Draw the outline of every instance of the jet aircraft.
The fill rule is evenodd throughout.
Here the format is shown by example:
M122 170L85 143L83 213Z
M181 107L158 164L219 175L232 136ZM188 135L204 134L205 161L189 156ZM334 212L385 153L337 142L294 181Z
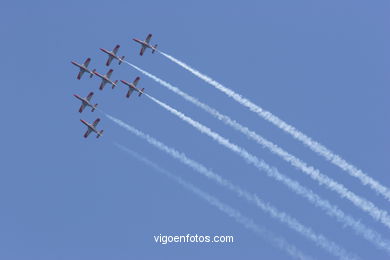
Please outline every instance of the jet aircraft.
M91 132L95 132L97 134L96 138L100 138L98 137L102 136L104 130L102 130L98 131L96 128L97 125L100 121L100 119L98 118L91 124L81 119L79 120L84 124L85 124L88 128L84 135L85 138L87 138Z
M77 62L73 61L71 61L72 64L80 68L77 78L79 80L80 80L84 73L84 72L88 72L90 74L90 78L92 78L93 74L95 70L96 69L92 70L92 71L88 69L88 66L91 60L90 58L87 58L83 64L78 64Z
M140 40L135 38L133 40L141 45L140 55L142 56L146 48L150 48L152 51L153 54L157 49L157 45L158 46L156 43L153 47L150 43L151 37L152 39L152 34L148 34L148 35L145 40L145 41Z
M92 105L90 102L91 99L94 93L92 92L90 92L85 98L81 97L76 94L73 95L82 102L82 106L81 104L79 111L81 114L87 105L88 106L92 108L91 112L94 112L98 104Z
M102 51L107 54L108 54L108 60L107 58L106 66L109 66L110 64L113 59L117 59L119 62L119 66L122 63L125 57L126 56L120 56L122 57L117 56L117 53L120 47L120 45L116 45L112 52L102 48L99 49Z
M136 77L136 78L132 83L126 82L128 81L121 80L121 82L129 87L129 89L127 93L126 97L129 98L133 91L139 92L138 93L139 98L144 92L144 88L143 87L140 91L138 88L136 88L138 81L139 83L140 77Z
M94 74L102 79L102 81L99 88L101 90L103 90L106 84L109 83L113 86L112 87L113 90L116 85L118 80L117 80L113 82L110 78L112 74L113 70L111 69L104 75L97 73L99 72L94 72Z

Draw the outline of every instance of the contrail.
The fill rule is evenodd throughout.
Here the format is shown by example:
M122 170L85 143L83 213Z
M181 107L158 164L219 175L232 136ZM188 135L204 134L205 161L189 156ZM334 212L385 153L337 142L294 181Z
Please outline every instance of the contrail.
M228 88L206 75L205 75L181 61L163 52L159 51L165 57L189 71L198 77L222 92L261 117L270 122L279 128L288 133L295 139L300 141L316 153L348 173L352 176L358 178L363 185L367 185L376 192L380 194L390 201L390 189L377 181L353 165L349 163L339 156L318 142L313 140L309 137L291 125L288 124L270 112L265 110L248 99L243 97L239 94Z
M249 202L254 204L262 210L267 213L272 217L278 220L289 227L291 229L297 232L307 238L311 240L317 245L321 247L327 251L331 254L341 259L348 259L355 258L348 253L342 248L322 235L318 235L313 231L309 228L300 223L299 221L285 213L280 211L274 207L263 201L256 195L252 194L233 184L229 181L223 178L219 175L209 170L205 167L199 163L193 161L185 156L180 157L174 157L175 159L179 159L180 161L189 161L192 166L195 166L196 171L209 178L213 180L218 184L226 188L235 193L240 197L244 198ZM171 148L167 147L168 150L175 154L180 153ZM121 149L126 151L126 148L120 145L116 145ZM188 162L185 165L189 166Z
M349 190L341 184L323 174L317 169L311 166L309 166L298 158L284 150L275 144L267 140L261 136L227 116L222 114L215 109L197 100L197 99L182 91L178 88L150 73L130 63L125 62L135 69L139 71L173 92L202 109L221 121L239 131L259 144L269 149L273 153L279 156L290 164L308 175L313 179L317 181L320 185L324 185L331 190L337 192L341 198L345 198L362 210L366 212L377 221L384 223L386 225L390 225L390 218L387 211L380 209L371 202L364 198L362 198Z
M263 239L269 241L275 246L287 252L291 256L298 259L313 259L300 251L294 246L290 244L281 237L279 237L262 227L258 225L251 219L243 215L238 211L230 206L221 202L221 201L214 197L201 190L192 184L187 182L180 178L174 175L142 156L133 151L126 148L121 145L115 144L118 148L128 153L135 158L145 164L176 182L183 187L209 203L210 205L214 206L224 213L226 214L248 229L252 231L258 235Z
M211 137L212 139L236 153L249 163L253 165L260 170L263 170L270 173L271 171L271 167L261 160L260 160L255 156L249 153L244 149L232 143L227 139L214 132L209 128L196 121L177 110L149 95L145 94L147 96L153 101L170 112L189 124L201 132ZM369 214L375 220L380 222L390 229L390 218L387 212L376 207L373 203L361 198L350 191L340 184L326 176L321 174L321 176L318 171L312 173L310 176L320 182L320 184L326 184L331 189L337 192L342 196L345 196L358 207Z
M280 181L281 181L299 194L307 199L316 206L322 209L329 215L335 218L345 226L352 228L358 235L360 235L380 249L387 251L390 255L390 242L382 238L381 235L358 221L347 215L343 211L332 205L328 201L323 199L309 189L303 187L298 183L281 174L276 171L276 176L271 176ZM167 146L149 135L145 134L133 127L116 118L104 113L104 115L115 123L137 136L145 140L150 144L161 150L186 165L205 176L215 181L219 184L231 190L235 187L218 175L209 170L201 164L188 158L185 154L179 152L174 149ZM234 190L239 196L243 197L244 193L239 189ZM258 207L260 201L255 196L253 201L254 201ZM250 195L245 198L248 199Z

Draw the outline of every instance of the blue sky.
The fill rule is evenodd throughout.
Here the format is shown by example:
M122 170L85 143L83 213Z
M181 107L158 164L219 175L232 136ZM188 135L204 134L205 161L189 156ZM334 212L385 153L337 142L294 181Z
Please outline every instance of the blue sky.
M69 61L83 62L88 56L92 58L90 67L106 73L105 56L98 48L112 49L117 43L121 45L120 53L129 61L173 84L242 123L371 201L383 209L390 210L388 202L281 131L162 56L147 51L142 58L138 55L139 47L131 38L143 38L150 32L160 49L186 62L280 117L339 154L386 186L390 186L388 156L390 149L388 114L390 53L389 18L390 4L386 1L328 1L324 2L279 0L275 1L190 1L109 1L62 1L24 1L4 3L0 13L0 31L2 35L2 92L0 106L2 112L0 182L0 259L171 259L260 258L289 259L287 255L219 211L157 172L134 159L113 145L117 142L143 155L168 170L239 210L267 229L291 242L304 252L319 259L330 259L330 255L299 235L257 209L119 127L97 112L78 113L79 103L71 94L87 95L91 91L95 92L94 100L103 110L179 150L296 218L362 258L385 259L385 254L278 183L268 178L237 156L143 97L125 98L126 88L121 84L112 91L108 86L102 91L98 91L99 81L85 76L79 82L76 78L77 70ZM167 103L206 125L276 167L283 173L312 189L389 239L389 230L269 152L141 74L140 87L144 87L149 94ZM234 235L236 242L232 244L181 244L161 245L154 242L153 235L180 235L187 234ZM98 126L106 131L104 137L98 140L92 135L87 139L82 138L85 128L78 119L92 121L97 117L103 119ZM125 64L112 63L113 79L133 80L139 74Z

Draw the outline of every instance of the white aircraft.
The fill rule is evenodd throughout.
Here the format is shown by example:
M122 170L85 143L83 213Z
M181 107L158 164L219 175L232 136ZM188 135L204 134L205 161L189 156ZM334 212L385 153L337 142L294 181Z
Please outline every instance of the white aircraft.
M79 81L84 73L84 72L88 72L90 74L90 78L92 78L93 74L95 70L95 69L92 71L88 69L88 66L91 60L90 58L87 58L83 64L78 64L77 62L73 61L71 61L72 64L78 67L79 67L80 70L78 74L77 78Z
M108 54L108 59L106 63L106 67L107 65L108 67L113 59L117 59L119 61L119 65L121 64L125 57L126 56L118 57L117 54L118 49L119 51L120 45L116 45L112 52L102 48L99 49L107 54Z
M134 83L130 83L126 81L122 80L121 81L121 82L129 87L129 89L127 93L126 97L129 98L133 91L139 92L138 93L139 98L144 92L144 88L143 88L140 90L137 88L136 87L137 84L140 79L140 77L136 77L136 79L132 82Z
M80 120L81 122L85 124L88 128L85 134L84 135L85 138L87 138L91 132L95 132L97 134L97 138L100 138L98 137L102 136L104 130L98 131L96 128L96 127L100 120L98 117L92 124L89 123L81 119Z
M90 102L91 99L94 93L92 92L90 92L87 97L83 98L75 94L74 93L74 97L75 97L81 101L82 103L81 108L80 106L79 112L82 113L82 111L86 108L84 107L88 106L92 108L91 112L95 112L94 111L96 108L98 104L92 105Z
M112 85L112 90L115 87L118 81L119 80L115 80L114 82L110 80L111 75L113 71L111 68L107 73L108 74L103 75L98 73L99 72L93 72L94 74L102 79L102 81L99 88L101 90L103 90L106 84L109 83Z
M142 45L140 52L141 57L142 56L146 48L150 48L152 51L153 54L157 49L157 47L158 45L156 44L153 46L149 43L152 37L152 34L148 34L148 35L145 40L145 41L140 40L135 38L133 40L138 43Z

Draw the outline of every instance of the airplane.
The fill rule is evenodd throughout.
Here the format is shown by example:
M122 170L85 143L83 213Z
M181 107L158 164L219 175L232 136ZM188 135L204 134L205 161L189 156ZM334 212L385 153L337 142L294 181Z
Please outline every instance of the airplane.
M151 40L152 34L148 34L148 35L145 40L145 41L140 40L135 38L133 38L134 41L142 45L140 52L141 57L142 56L146 48L150 48L152 51L153 54L157 49L157 47L158 45L156 44L153 46L149 44L150 40Z
M83 98L75 94L73 96L82 101L82 104L79 110L80 114L84 110L86 106L88 106L92 108L91 112L94 112L98 104L92 105L90 102L91 99L94 93L92 92L91 92L86 96L88 97Z
M91 132L95 132L97 135L96 139L97 137L98 139L101 135L102 136L104 130L98 131L96 128L96 127L100 120L98 117L92 124L89 123L81 119L79 120L88 127L88 130L85 132L84 137L87 138Z
M93 72L94 74L102 79L102 81L99 88L101 90L103 90L105 85L108 83L110 83L112 86L112 90L115 87L118 81L119 80L115 80L114 82L110 80L110 77L113 71L111 68L107 73L108 74L103 75L98 73L99 72Z
M79 67L80 70L78 74L77 79L80 80L84 73L84 72L88 72L90 74L90 78L92 78L93 74L95 70L95 69L92 71L88 69L88 66L91 60L90 58L87 58L83 64L78 64L77 62L73 61L71 61L72 64L78 67Z
M144 92L144 88L143 88L140 90L136 88L136 86L138 82L140 79L140 77L136 77L136 79L132 82L134 83L130 83L126 81L122 80L121 81L121 82L129 87L129 89L127 93L126 97L129 98L133 91L137 91L138 93L139 98Z
M120 47L120 45L116 45L112 52L102 48L99 49L107 54L108 54L108 59L106 63L106 66L109 66L111 62L114 58L118 60L119 61L119 65L121 64L125 57L125 56L120 57L116 55L116 54Z

